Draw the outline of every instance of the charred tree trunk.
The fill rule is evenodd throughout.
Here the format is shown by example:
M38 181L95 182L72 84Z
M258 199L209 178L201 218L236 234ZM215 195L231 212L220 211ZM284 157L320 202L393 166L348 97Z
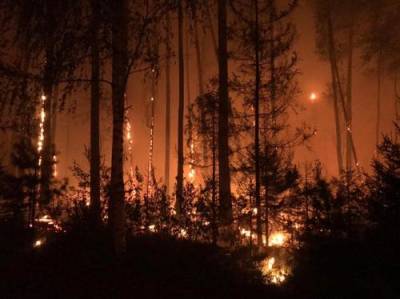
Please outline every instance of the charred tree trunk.
M100 184L100 119L99 115L100 99L100 60L98 42L99 28L98 1L94 0L91 0L92 24L91 62L91 100L90 123L90 204L91 216L93 224L96 228L101 222Z
M179 84L178 88L179 92L178 122L178 154L177 177L176 200L175 206L178 217L181 213L183 199L183 187L184 171L183 167L184 163L184 142L183 138L184 132L184 64L183 25L183 1L179 0L178 9L178 57L179 79Z
M219 72L219 91L218 144L219 177L219 190L220 214L222 223L226 225L231 225L233 221L230 182L229 153L229 111L230 107L228 91L228 63L227 40L227 0L218 0L218 50Z
M125 220L123 168L123 139L124 117L124 106L125 102L124 97L128 74L127 68L128 64L128 50L127 50L129 9L127 0L113 1L112 38L112 98L113 120L112 154L111 177L111 184L109 210L109 218L113 242L114 252L119 256L126 252Z
M170 17L168 12L166 15L166 66L165 70L166 94L165 129L165 166L164 170L165 174L164 173L166 189L167 194L169 194L170 174L170 125L171 121L170 120L171 114L170 109L171 111L171 84L170 80L171 70L171 56L172 56L170 43L171 37L171 31Z

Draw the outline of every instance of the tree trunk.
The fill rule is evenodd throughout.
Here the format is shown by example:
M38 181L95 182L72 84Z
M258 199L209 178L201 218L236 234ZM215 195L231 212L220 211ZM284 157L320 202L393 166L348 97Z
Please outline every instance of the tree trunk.
M216 111L212 111L212 222L213 220L212 227L212 242L214 245L217 244L218 235L217 212L217 193L216 172L216 162L217 164L216 158L217 146L216 142L217 138L217 130L216 115Z
M381 92L383 72L382 54L380 50L379 52L377 62L377 100L376 104L377 109L376 120L376 146L378 146L380 142L380 133L381 113Z
M194 18L194 33L195 47L197 64L197 68L198 86L198 95L201 96L204 94L204 85L203 76L204 70L203 72L202 55L201 50L200 39L198 29L198 23L196 15Z
M333 105L334 111L334 115L336 131L336 147L338 167L339 175L343 174L344 170L343 163L342 148L341 123L339 114L338 93L336 76L335 71L336 57L334 49L335 45L334 41L332 23L330 15L327 19L328 33L328 44L329 42L328 48L330 64L332 81Z
M165 131L165 166L164 170L165 174L164 173L166 189L167 194L169 194L170 174L170 126L171 120L170 122L171 112L170 113L171 105L171 84L170 79L171 69L170 71L171 57L172 56L170 43L171 37L171 31L170 17L168 12L166 15L166 66L165 70L166 84L166 98Z
M214 29L213 18L212 18L210 10L209 5L206 5L206 15L208 23L208 26L210 30L211 35L211 39L215 55L216 55L217 60L218 60L219 53L218 55L218 49L216 37L215 31Z
M260 248L262 245L262 234L261 211L260 181L260 154L259 123L260 92L260 83L261 79L260 74L260 57L259 38L259 31L258 0L255 0L255 31L254 49L255 53L255 90L254 101L255 123L254 136L255 158L255 200L257 212L256 215L256 224L257 244Z
M52 120L53 96L54 80L55 70L53 64L53 44L50 32L46 38L46 44L45 55L46 59L43 76L43 95L45 117L43 126L44 132L44 137L41 155L40 174L40 204L48 204L51 199L51 192L50 188L53 172L53 158L54 152L52 144ZM51 28L54 24L55 20L52 6L50 2L45 6L46 14L46 19L47 25Z
M99 114L100 98L100 62L98 42L99 29L98 2L97 0L91 0L92 22L92 32L91 55L91 95L90 128L90 200L91 220L96 228L101 222L100 184L100 122Z
M219 96L218 141L219 180L219 195L221 220L223 224L228 225L232 224L233 220L230 184L229 153L229 111L230 107L228 91L228 63L227 40L227 0L218 0L218 41L219 79Z
M396 122L400 121L400 113L399 109L400 99L400 93L399 95L397 84L398 86L397 79L397 74L395 74L394 83L394 98L395 104L394 102L395 114L395 120Z
M124 97L128 75L127 67L128 63L128 51L127 47L128 33L128 0L113 1L112 38L112 98L113 120L112 154L111 177L111 184L109 210L109 218L115 254L119 256L126 252L125 220L123 166L123 139L124 117Z
M40 176L40 204L48 204L51 199L51 193L50 186L52 178L53 159L52 136L51 137L52 129L52 117L51 113L53 104L53 81L52 83L53 72L51 64L52 57L51 54L51 49L48 48L46 51L46 64L44 74L43 92L44 102L44 111L45 115L43 127L44 131L44 135L43 144L41 155Z
M197 67L198 89L198 96L202 96L204 93L204 85L203 76L204 70L203 72L202 56L200 42L198 26L198 22L195 7L193 7L194 29L194 36L196 55ZM207 144L205 140L204 140L202 145L202 149L203 159L206 165L207 163ZM205 113L204 108L202 112L201 110L201 123L204 127L206 121L205 118Z
M334 68L333 70L336 77L337 87L338 92L339 96L339 100L343 113L344 120L347 130L349 133L349 143L351 147L354 160L357 170L359 167L358 158L354 142L353 133L351 129L347 127L349 117L345 101L345 97L341 84L339 72L337 62L336 55L336 51L334 47L333 49L333 58L334 56L333 63ZM333 38L333 33L332 36Z
M349 31L348 52L349 50L348 57L347 82L347 101L346 103L347 111L346 138L347 136L346 147L346 170L349 176L352 169L352 147L351 143L352 143L351 137L352 127L352 95L353 59L353 55L354 41L353 43L354 35L354 26L352 21L351 23Z
M178 217L181 213L183 199L183 185L184 171L183 167L184 161L184 149L183 145L184 123L184 66L183 25L183 0L179 0L178 11L178 57L179 79L179 84L178 88L179 92L178 124L178 154L177 177L176 202L175 206Z

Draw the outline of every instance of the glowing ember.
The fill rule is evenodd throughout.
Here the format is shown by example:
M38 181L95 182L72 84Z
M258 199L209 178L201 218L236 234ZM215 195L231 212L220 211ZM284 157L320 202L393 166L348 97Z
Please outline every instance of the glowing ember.
M269 238L269 245L272 246L280 247L284 245L286 241L287 237L284 233L280 232L274 232L276 233L272 233Z
M44 241L40 239L39 239L35 241L33 245L34 248L41 247L44 243Z

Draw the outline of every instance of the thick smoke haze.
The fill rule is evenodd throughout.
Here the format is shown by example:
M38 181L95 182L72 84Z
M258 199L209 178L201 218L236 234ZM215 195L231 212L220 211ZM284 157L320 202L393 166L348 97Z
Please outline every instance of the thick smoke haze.
M298 68L299 72L298 78L300 93L297 99L298 107L292 110L290 121L292 127L300 126L304 123L317 130L317 134L308 142L307 146L300 145L295 148L295 162L302 172L306 162L321 161L328 175L333 176L338 174L336 158L335 130L332 101L327 95L330 78L329 64L321 59L315 51L315 33L313 15L310 5L303 0L292 17L297 33L295 48L299 58ZM354 139L361 167L369 172L371 159L375 153L376 96L377 92L376 75L361 63L358 52L356 55L353 84L353 125ZM58 117L56 140L59 153L59 163L58 167L60 176L70 177L71 161L75 161L83 166L88 167L88 162L84 155L89 133L89 103L87 94L82 93L73 95L73 100L78 102L76 111L69 113L65 109ZM142 173L146 174L148 155L150 130L148 126L149 122L150 96L151 84L141 73L132 75L128 84L127 96L128 116L132 125L133 133L133 166L138 166ZM161 180L164 173L165 95L165 82L163 70L161 69L156 95L154 145L154 162L156 177ZM103 91L101 110L101 149L105 163L109 164L111 148L111 113L110 92L107 86ZM172 75L171 146L171 178L175 178L177 156L176 143L178 92L177 64L175 56L172 67ZM391 78L385 77L382 95L381 134L389 134L393 128L394 113L394 103L393 84ZM190 80L190 91L185 87L185 102L192 101L198 93L195 51L193 41L185 42L186 59L185 72L185 83ZM201 32L202 50L208 54L204 56L205 84L217 73L217 63L209 32L204 28ZM310 101L310 93L315 93L318 98L314 101ZM176 32L174 32L174 42L173 47L176 55ZM174 31L176 31L176 23L174 18ZM162 46L159 51L164 51ZM188 42L190 47L188 52Z

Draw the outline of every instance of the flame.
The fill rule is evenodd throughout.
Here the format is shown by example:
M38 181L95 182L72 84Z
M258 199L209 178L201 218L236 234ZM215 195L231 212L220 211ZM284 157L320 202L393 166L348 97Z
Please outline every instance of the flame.
M193 184L195 180L196 175L196 171L194 167L195 160L194 158L195 150L195 146L193 140L193 138L190 142L190 148L189 146L190 151L190 155L189 170L188 176L191 183Z
M132 136L132 127L128 118L126 121L126 140L128 144L128 152L130 153L132 150L133 139Z
M269 258L268 258L266 262L267 270L271 271L273 268L274 263L275 265L275 258L273 257Z
M133 146L133 139L132 126L129 117L129 109L126 109L125 116L125 125L124 130L125 130L124 134L125 140L123 140L127 142L127 153L129 168L129 175L133 176L132 158ZM125 92L124 97L126 103L127 100L127 96Z
M191 167L191 169L189 171L188 176L191 182L193 182L195 178L196 173L195 169Z
M54 161L53 166L53 175L55 178L58 174L57 170L57 166L56 161L57 163L57 159L56 155L53 155L53 163Z
M39 121L40 119L39 126L39 134L38 138L37 149L38 153L41 153L42 149L43 151L44 139L44 123L46 118L46 114L44 108L46 97L47 96L43 95L41 97L41 107ZM41 155L39 158L39 167L41 164Z
M52 222L52 220L50 216L46 214L46 215L43 216L35 220L38 222L44 223L48 223Z
M269 238L269 245L272 246L279 247L283 246L286 242L287 241L287 237L285 233L281 232L274 232L276 233L272 233Z
M182 238L187 238L188 234L186 230L185 229L181 229L178 236Z
M52 219L50 215L46 214L39 218L35 219L35 222L41 223L45 223L46 224L54 230L54 231L59 232L63 231L63 229L61 225L55 220L53 218Z
M276 261L275 257L268 257L262 261L260 267L263 274L265 276L268 283L277 284L282 284L286 279L290 273L289 274L289 269L283 265L278 265L277 261Z
M154 224L150 225L149 224L148 228L150 231L151 232L155 232L156 231L155 226Z

